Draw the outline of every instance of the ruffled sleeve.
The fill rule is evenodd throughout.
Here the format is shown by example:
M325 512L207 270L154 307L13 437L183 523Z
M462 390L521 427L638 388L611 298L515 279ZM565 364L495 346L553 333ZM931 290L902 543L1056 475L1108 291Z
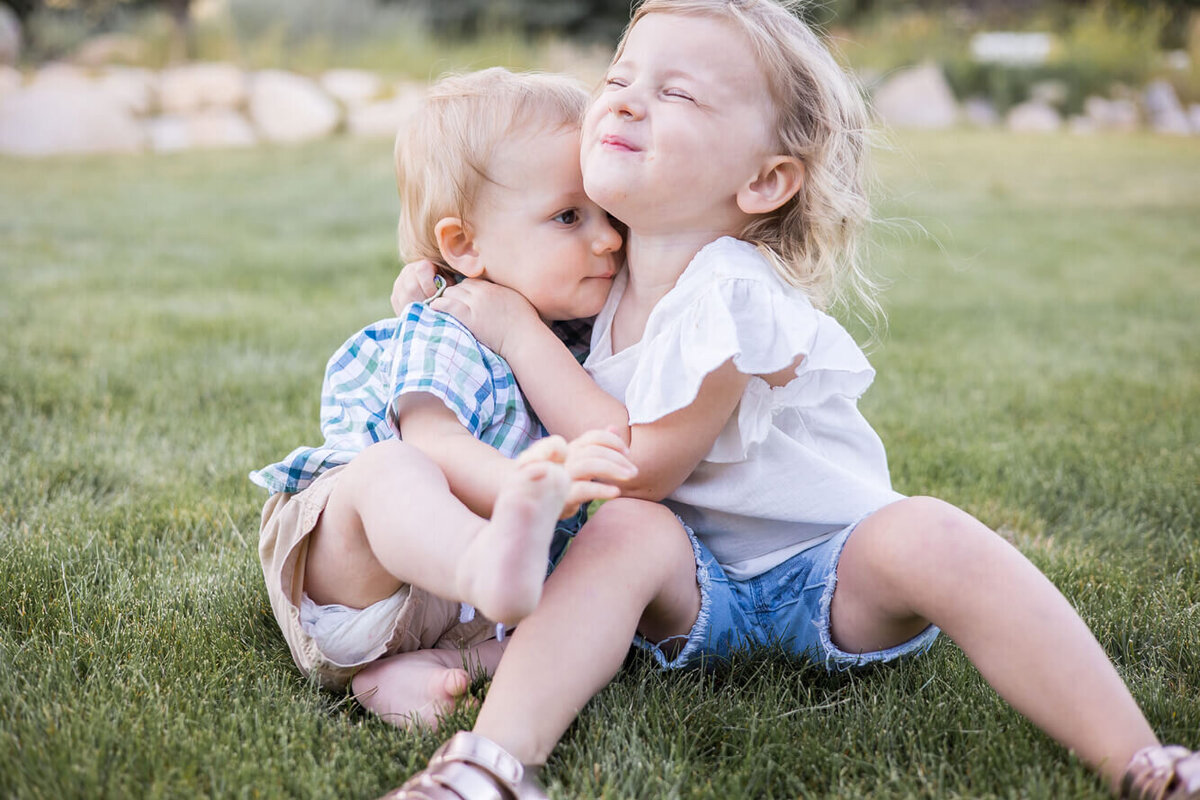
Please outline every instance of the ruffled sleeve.
M818 405L833 397L858 398L872 382L875 373L853 339L836 321L815 309L801 291L783 283L753 246L735 239L721 239L700 251L672 291L656 307L648 320L639 357L625 395L632 425L652 422L693 403L706 376L730 359L742 374L763 375L778 372L804 356L793 381L774 389L760 378L752 378L735 414L722 431L706 461L726 462L742 460L751 446L766 439L774 416L782 409Z
M421 303L408 305L401 316L393 365L392 401L389 405L389 419L394 426L394 402L402 395L415 392L427 393L438 397L472 435L479 438L494 414L495 396L491 371L485 360L481 345L465 327L452 316L433 310Z

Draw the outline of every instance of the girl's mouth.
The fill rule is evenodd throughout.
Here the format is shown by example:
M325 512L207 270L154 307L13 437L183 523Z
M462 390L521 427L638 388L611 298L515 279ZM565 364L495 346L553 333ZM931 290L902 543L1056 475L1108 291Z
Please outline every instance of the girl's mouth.
M600 139L600 144L603 148L613 150L627 152L637 152L640 150L627 140L615 135L606 135Z

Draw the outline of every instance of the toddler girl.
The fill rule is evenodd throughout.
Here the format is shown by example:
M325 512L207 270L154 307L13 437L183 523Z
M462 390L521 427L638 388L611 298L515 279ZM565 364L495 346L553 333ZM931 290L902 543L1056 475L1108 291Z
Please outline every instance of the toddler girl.
M1162 748L1101 647L1061 593L1013 547L965 512L930 497L903 497L891 488L882 444L855 405L875 374L847 332L820 309L865 285L855 259L856 234L869 213L862 183L868 116L852 84L807 26L771 0L650 0L639 7L584 123L581 161L587 194L627 226L627 262L597 319L585 373L517 294L472 281L437 302L506 358L547 429L567 436L611 426L626 440L639 474L585 526L506 652L473 731L453 737L397 797L539 797L524 766L541 764L583 704L615 675L632 635L667 668L683 667L742 648L777 643L832 670L921 653L944 629L1007 701L1109 779L1114 789L1136 797L1200 797L1200 757L1181 748ZM645 525L645 504L631 498L663 500L684 526ZM541 656L551 645L562 655L551 665Z

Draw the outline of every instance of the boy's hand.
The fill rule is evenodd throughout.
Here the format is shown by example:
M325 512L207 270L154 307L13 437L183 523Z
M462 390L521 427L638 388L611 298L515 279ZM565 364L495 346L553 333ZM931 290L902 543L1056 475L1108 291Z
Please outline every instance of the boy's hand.
M466 326L479 342L498 354L503 355L506 336L522 323L533 321L540 324L540 319L536 311L524 296L513 290L482 279L468 279L446 289L442 296L431 304L432 308L452 315Z
M571 480L571 486L560 518L572 516L581 504L600 499L612 499L620 495L620 489L612 483L633 479L637 473L637 467L628 459L628 448L618 435L610 431L592 430L568 442L560 436L549 436L534 443L517 457L519 464L541 459L563 464Z
M434 281L437 274L435 264L427 259L410 263L403 267L394 282L390 302L394 313L399 316L407 305L424 300L434 295L438 291Z

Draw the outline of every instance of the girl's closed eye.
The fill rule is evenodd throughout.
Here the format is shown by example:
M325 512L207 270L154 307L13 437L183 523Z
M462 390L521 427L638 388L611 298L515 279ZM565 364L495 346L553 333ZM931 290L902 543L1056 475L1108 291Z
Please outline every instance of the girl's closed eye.
M664 96L675 98L691 102L696 102L694 97L693 97L687 92L678 88L668 88L663 91Z
M580 216L578 210L573 208L569 208L561 211L553 217L553 221L568 226L573 226L578 222Z

